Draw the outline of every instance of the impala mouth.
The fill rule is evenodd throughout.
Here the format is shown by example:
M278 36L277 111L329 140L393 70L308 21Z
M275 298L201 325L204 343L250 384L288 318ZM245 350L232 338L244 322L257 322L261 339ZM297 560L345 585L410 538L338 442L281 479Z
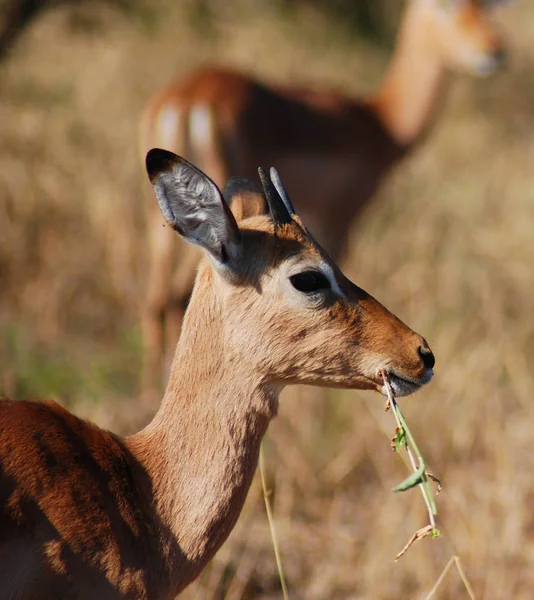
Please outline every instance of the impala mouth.
M431 380L433 375L433 370L427 368L423 376L419 378L414 378L402 377L392 372L388 372L389 383L396 397L411 395ZM381 393L385 396L387 396L387 391L384 384L381 389Z

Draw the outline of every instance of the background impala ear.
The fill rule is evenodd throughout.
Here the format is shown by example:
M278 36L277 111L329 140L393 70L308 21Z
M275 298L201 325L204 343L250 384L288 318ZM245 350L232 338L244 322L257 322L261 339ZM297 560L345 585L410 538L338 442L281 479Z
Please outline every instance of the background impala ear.
M238 223L243 220L252 217L268 213L268 208L264 196L253 182L247 179L239 177L231 177L227 183L223 191L223 197L230 207L235 218Z
M146 156L146 168L155 192L161 212L171 227L187 240L203 247L220 263L226 263L238 253L240 235L235 219L216 184L206 175L186 160L166 150L151 149Z

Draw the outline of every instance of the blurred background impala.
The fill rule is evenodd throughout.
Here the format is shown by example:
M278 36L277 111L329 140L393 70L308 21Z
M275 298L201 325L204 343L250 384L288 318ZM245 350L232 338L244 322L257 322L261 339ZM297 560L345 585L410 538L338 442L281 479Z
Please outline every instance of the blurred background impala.
M478 598L530 598L534 587L534 527L530 507L534 492L530 446L534 410L530 395L534 381L528 366L534 350L533 295L534 149L533 6L524 0L489 15L510 57L505 71L484 79L455 75L427 138L382 184L350 230L346 272L429 339L440 365L431 387L401 405L433 470L446 485L439 499L441 540L417 544L397 565L391 561L413 531L424 523L424 507L415 495L392 495L389 490L406 472L389 448L393 421L372 394L331 392L338 402L327 400L320 411L303 412L284 400L267 444L278 531L292 598L425 598L452 554L458 554ZM147 285L146 202L139 152L138 131L143 106L156 91L208 63L237 71L274 86L332 90L346 97L367 97L378 89L390 62L405 3L388 0L361 2L206 0L135 2L42 2L23 29L26 2L19 1L18 12L0 6L0 27L18 31L1 61L0 116L0 393L19 398L48 395L103 425L126 433L148 421L147 408L138 398L142 357L140 313ZM201 578L183 598L279 598L280 590L258 483L255 482L237 528ZM469 597L456 572L449 573L435 598ZM462 0L438 2L444 12L462 5ZM290 191L298 211L301 201L297 180Z
M505 56L503 43L488 14L495 2L480 3L476 0L411 0L406 6L387 71L376 91L361 97L321 90L289 86L271 88L237 71L212 67L202 68L168 85L150 99L144 112L141 129L141 154L160 146L186 155L204 168L221 187L232 174L254 178L258 164L276 164L289 188L298 191L302 215L320 242L335 260L345 258L348 249L351 226L393 167L415 147L429 131L445 92L447 72L451 70L486 76L501 67ZM161 229L161 217L151 203L147 203L149 256L146 305L142 315L146 365L142 392L149 395L170 364L191 290L198 259L198 249L179 243L172 231Z

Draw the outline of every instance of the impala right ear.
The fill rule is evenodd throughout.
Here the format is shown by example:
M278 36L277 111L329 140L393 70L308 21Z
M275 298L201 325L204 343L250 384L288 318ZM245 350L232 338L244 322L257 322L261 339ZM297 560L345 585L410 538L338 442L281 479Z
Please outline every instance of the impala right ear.
M205 174L183 158L163 149L151 149L146 156L146 168L155 192L161 212L171 227L187 240L203 247L219 262L223 264L238 253L240 235L235 219L216 184Z

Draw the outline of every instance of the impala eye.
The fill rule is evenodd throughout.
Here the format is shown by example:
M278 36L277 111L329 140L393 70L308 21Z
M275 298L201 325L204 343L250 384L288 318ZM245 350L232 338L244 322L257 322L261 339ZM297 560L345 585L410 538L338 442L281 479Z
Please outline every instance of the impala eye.
M303 293L314 293L323 290L331 289L331 284L324 274L318 271L310 270L299 273L290 277L290 281L294 288Z

